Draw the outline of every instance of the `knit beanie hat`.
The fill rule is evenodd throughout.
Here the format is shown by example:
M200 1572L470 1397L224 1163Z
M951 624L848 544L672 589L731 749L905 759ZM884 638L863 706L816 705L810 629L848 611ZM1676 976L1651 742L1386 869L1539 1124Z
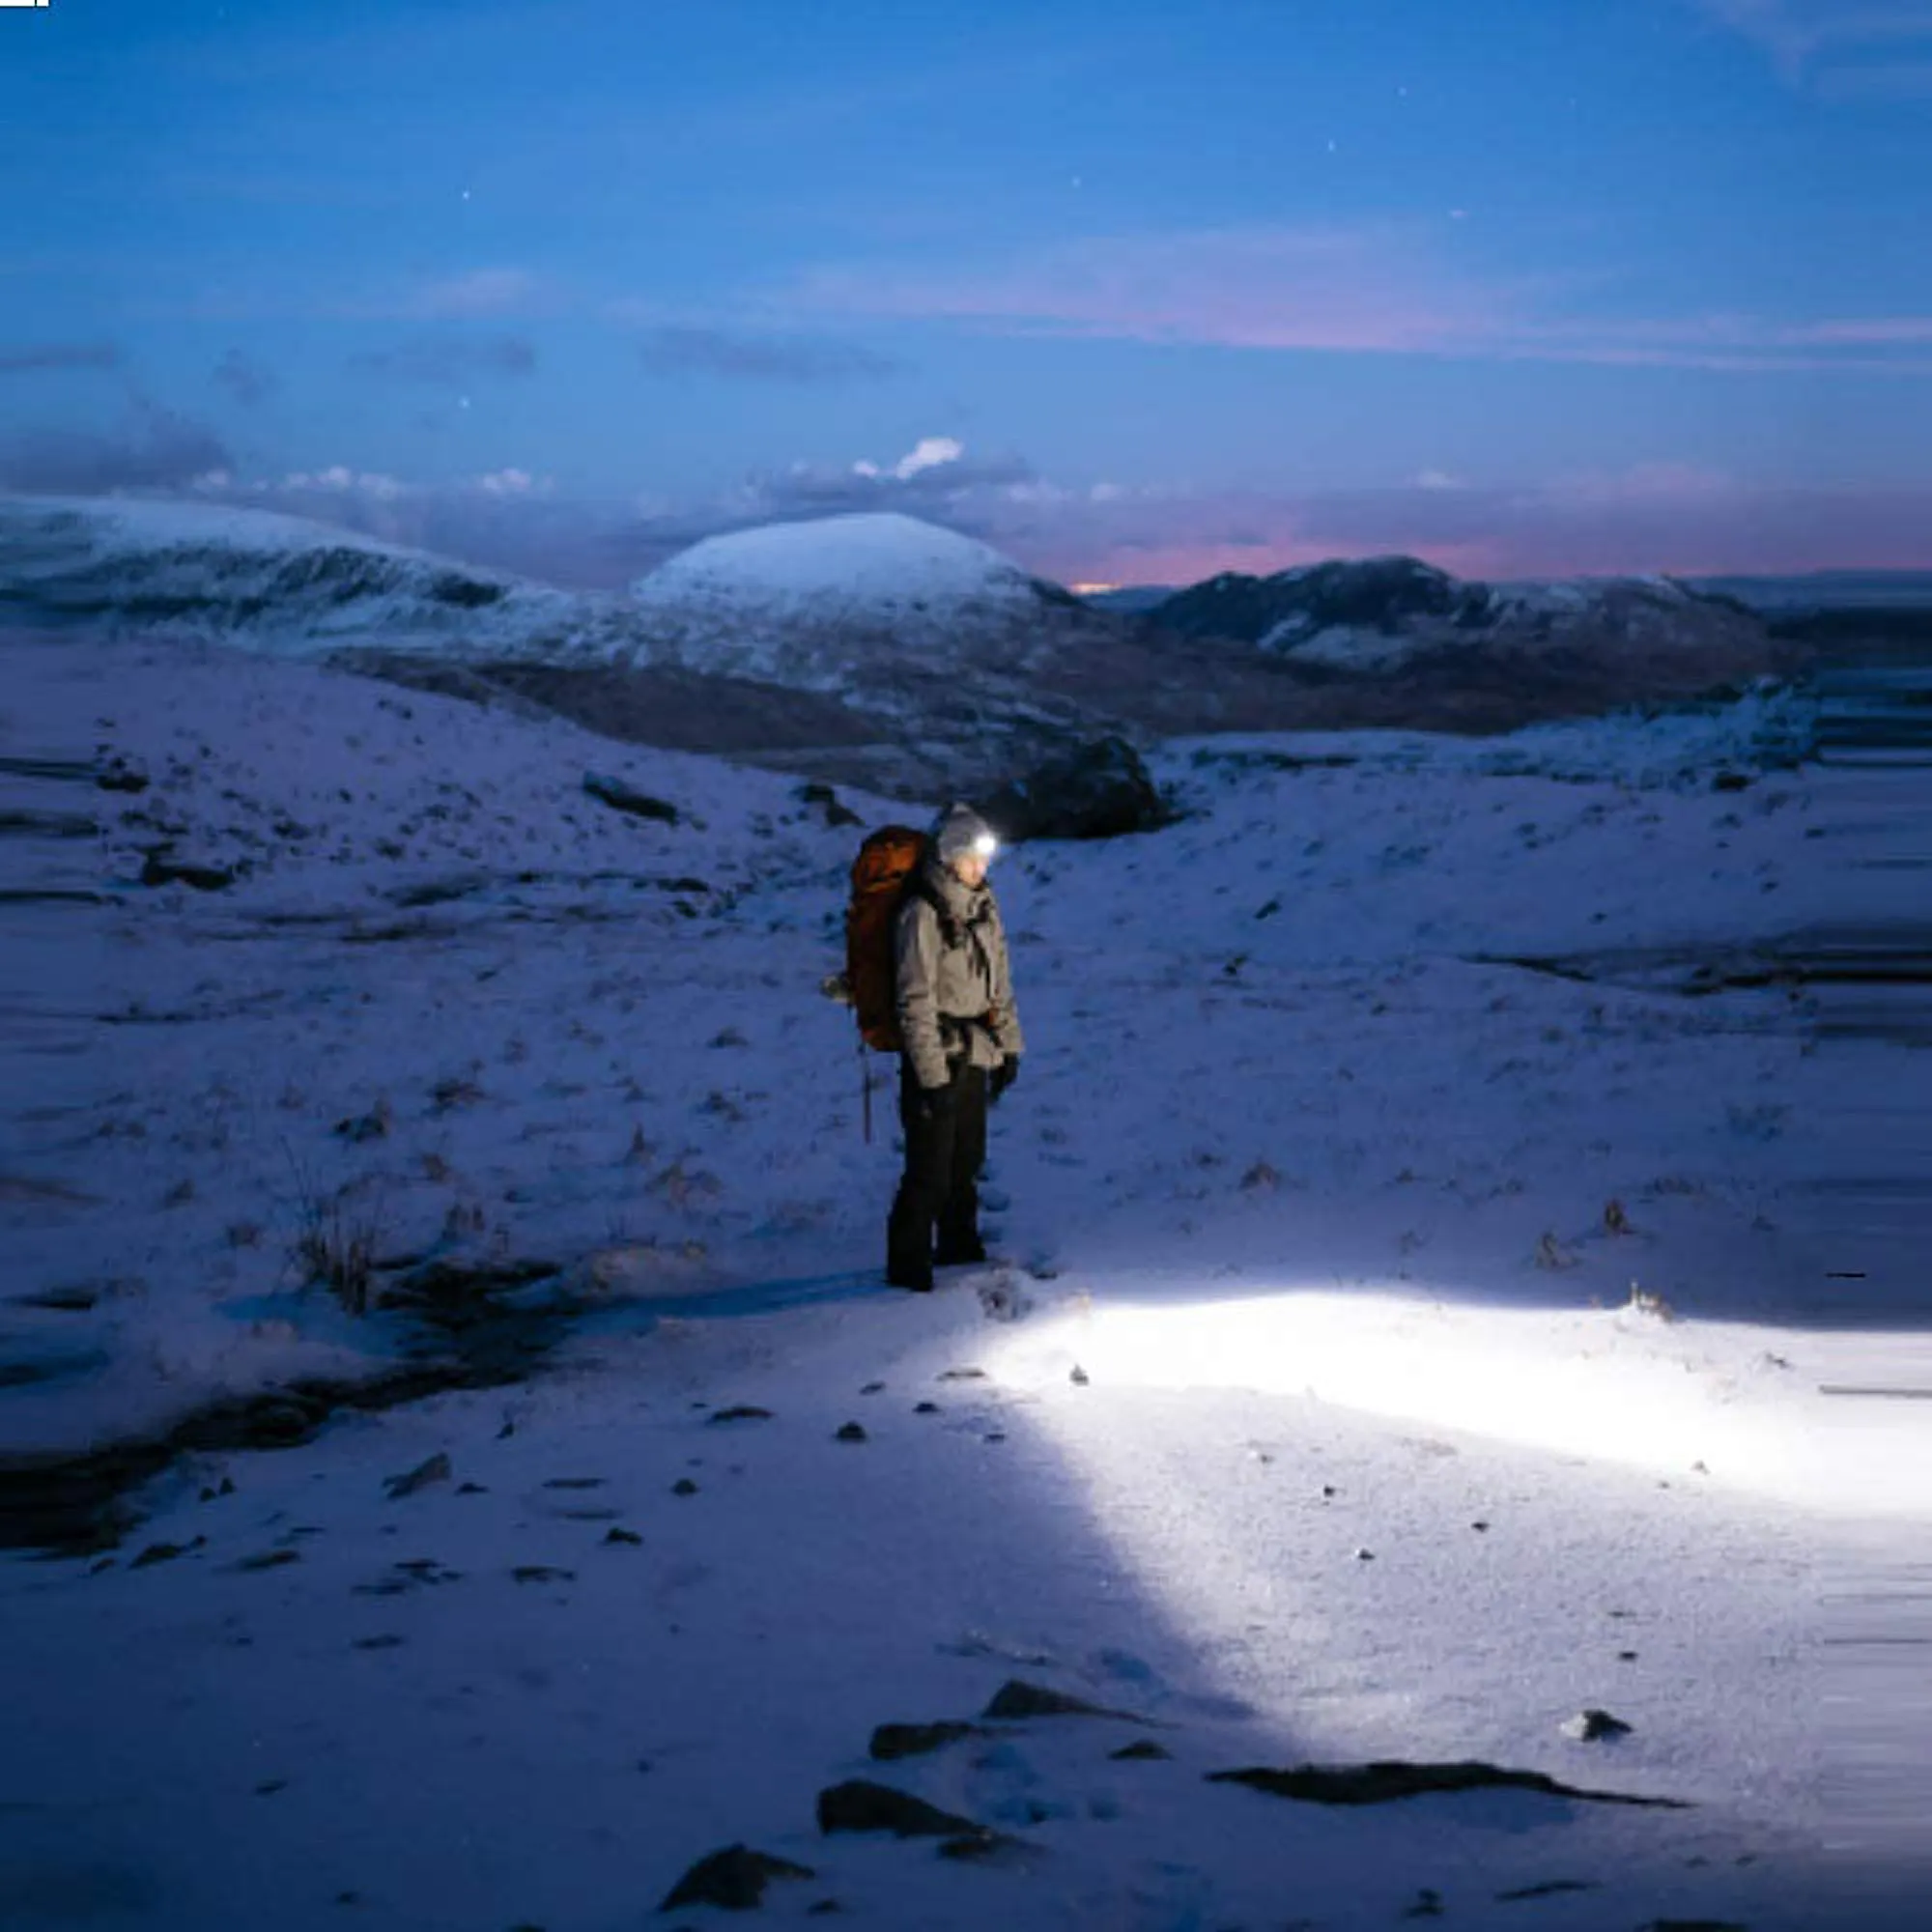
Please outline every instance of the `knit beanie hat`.
M963 802L954 802L947 807L936 819L931 834L938 858L944 864L951 864L959 857L976 851L989 860L997 849L998 841L987 823Z

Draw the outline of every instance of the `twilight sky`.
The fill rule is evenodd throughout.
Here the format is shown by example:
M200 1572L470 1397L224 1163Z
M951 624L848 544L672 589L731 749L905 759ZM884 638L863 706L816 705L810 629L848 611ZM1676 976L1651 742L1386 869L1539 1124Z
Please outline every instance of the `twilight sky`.
M581 582L618 582L708 530L843 508L903 508L980 535L1062 581L1179 581L1330 555L1410 551L1470 575L1932 565L1932 0L60 0L0 12L0 122L14 185L0 206L0 489L177 492L291 510Z

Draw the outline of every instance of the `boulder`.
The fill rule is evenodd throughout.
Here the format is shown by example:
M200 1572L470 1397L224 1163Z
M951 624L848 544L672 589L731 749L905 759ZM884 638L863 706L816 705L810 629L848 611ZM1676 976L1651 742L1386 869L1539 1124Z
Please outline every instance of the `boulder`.
M679 824L681 815L675 805L644 793L618 777L592 772L585 774L582 785L586 794L626 814L674 825Z
M1121 737L1111 736L1088 742L1047 761L1023 778L1009 781L981 802L981 812L1003 838L1015 841L1045 838L1102 838L1159 829L1176 815L1155 785L1139 754Z
M690 1868L663 1901L659 1911L668 1913L696 1905L711 1905L734 1912L757 1908L771 1879L805 1880L815 1876L811 1868L738 1843L707 1856Z

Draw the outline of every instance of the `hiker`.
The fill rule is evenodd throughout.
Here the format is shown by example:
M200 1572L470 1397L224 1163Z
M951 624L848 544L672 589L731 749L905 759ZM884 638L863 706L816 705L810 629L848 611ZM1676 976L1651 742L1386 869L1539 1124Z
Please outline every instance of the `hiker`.
M954 803L940 813L894 918L895 1001L900 1047L900 1114L904 1137L904 1168L889 1221L887 1280L896 1287L929 1293L935 1267L981 1262L986 1256L978 1224L978 1180L985 1156L987 1108L1016 1080L1023 1040L1012 998L1007 943L996 900L985 879L998 841L984 820L964 804Z

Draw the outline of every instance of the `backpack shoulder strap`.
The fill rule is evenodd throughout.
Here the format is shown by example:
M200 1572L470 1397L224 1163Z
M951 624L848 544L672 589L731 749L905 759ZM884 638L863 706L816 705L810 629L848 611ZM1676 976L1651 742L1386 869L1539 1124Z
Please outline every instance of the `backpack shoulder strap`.
M932 909L939 923L943 941L949 950L955 950L965 943L965 933L961 923L921 868L911 874L906 889L908 899L916 895Z

